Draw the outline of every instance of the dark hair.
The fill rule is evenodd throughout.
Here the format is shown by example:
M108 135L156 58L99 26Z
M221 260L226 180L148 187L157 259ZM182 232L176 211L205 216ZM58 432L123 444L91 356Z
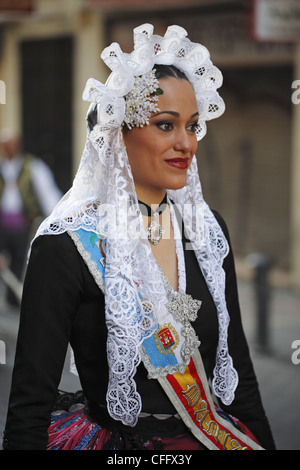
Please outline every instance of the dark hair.
M184 73L176 67L172 65L157 64L152 67L156 70L158 77L158 79L167 78L173 78L180 79L188 81L188 79Z
M97 105L95 105L89 112L87 118L88 127L90 132L92 131L94 127L97 123Z

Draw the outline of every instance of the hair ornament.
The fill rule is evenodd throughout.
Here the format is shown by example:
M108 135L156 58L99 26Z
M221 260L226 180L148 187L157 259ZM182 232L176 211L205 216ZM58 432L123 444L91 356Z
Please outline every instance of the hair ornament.
M96 80L89 78L82 98L93 103L92 110L97 106L97 122L100 127L109 124L109 130L117 129L126 122L129 128L147 125L151 113L156 111L157 93L159 88L157 79L154 75L155 64L173 65L184 73L192 85L195 92L199 114L197 139L201 140L206 133L206 121L219 117L225 111L225 105L217 90L222 84L222 74L211 62L209 52L203 45L191 42L187 37L187 33L185 29L177 25L169 26L164 36L154 35L153 24L144 24L134 29L134 50L130 53L124 53L116 42L105 48L101 55L102 59L112 72L104 85Z
M157 108L156 103L158 100L157 94L162 94L162 89L159 93L159 83L155 75L155 68L149 72L140 76L136 77L133 89L125 96L125 117L124 122L130 130L134 127L142 127L149 124L148 120L153 112L159 112L159 108Z

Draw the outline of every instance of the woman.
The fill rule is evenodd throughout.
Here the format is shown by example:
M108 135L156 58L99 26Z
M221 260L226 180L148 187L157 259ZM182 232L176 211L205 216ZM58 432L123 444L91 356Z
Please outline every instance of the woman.
M272 436L265 416L241 323L233 261L226 227L220 216L211 212L203 200L195 156L197 143L206 133L205 121L221 115L225 106L217 91L222 81L221 74L210 62L208 51L202 46L189 41L184 30L177 26L169 27L164 37L154 36L151 24L134 29L135 48L131 54L124 54L116 43L104 50L101 56L112 71L106 85L89 79L84 95L92 104L88 114L88 137L80 166L71 189L51 215L41 226L33 243L24 288L21 319L4 444L5 449L226 449L249 449L274 448ZM85 408L61 411L55 403L68 342L72 345L85 399Z

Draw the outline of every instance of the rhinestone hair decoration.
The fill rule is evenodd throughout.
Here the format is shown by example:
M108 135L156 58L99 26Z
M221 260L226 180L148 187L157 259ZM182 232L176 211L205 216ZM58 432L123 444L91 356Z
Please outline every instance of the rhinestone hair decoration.
M128 93L125 98L125 117L124 122L130 130L134 127L142 127L145 125L149 125L149 119L152 113L158 112L160 111L156 104L158 100L158 96L156 94L160 90L158 81L155 75L155 69L147 73L135 78L134 86L131 92Z

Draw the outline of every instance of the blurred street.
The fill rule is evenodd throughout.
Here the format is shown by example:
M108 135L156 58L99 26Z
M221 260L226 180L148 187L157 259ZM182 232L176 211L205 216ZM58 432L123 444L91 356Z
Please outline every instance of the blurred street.
M269 323L269 351L263 351L257 344L256 300L251 282L239 282L240 300L246 335L248 339L266 413L269 419L276 445L278 450L300 450L300 364L293 364L291 356L296 351L292 347L292 343L296 340L300 340L300 292L295 292L287 288L274 288L272 292Z
M278 450L300 450L300 238L299 215L300 189L300 3L293 0L171 0L75 0L16 0L8 2L0 0L0 237L0 262L1 278L9 285L15 285L14 293L20 298L20 287L11 274L21 280L22 274L12 267L15 262L18 269L25 264L19 259L13 262L12 253L28 243L25 219L32 220L49 214L62 194L69 190L86 142L86 115L89 103L82 99L82 93L90 76L105 84L110 70L100 59L101 50L116 41L125 53L133 50L133 29L146 23L154 26L155 34L165 34L167 26L179 25L186 30L191 41L202 44L208 49L211 59L224 76L220 94L226 105L226 111L220 119L209 123L207 136L200 143L196 154L205 201L222 215L230 230L231 243L242 261L252 254L264 254L248 258L248 270L256 270L256 287L251 276L244 272L243 261L238 272L240 300L243 320L265 408ZM6 415L19 319L19 307L10 308L4 303L3 286L0 278L0 450ZM193 66L201 59L204 64L195 65L194 74L204 88L220 81L208 75L206 48L192 55L188 47L177 50L176 64L189 56ZM70 372L70 359L68 355L61 384L62 389L73 391L80 389L78 378ZM265 282L270 269L277 268L283 282L272 282L272 288ZM31 181L35 160L44 168L42 177ZM15 238L7 226L12 223L21 230ZM169 55L175 45L168 38L164 46ZM11 271L6 269L2 254L9 256ZM51 180L57 186L50 199ZM156 53L161 47L155 38L153 45ZM141 61L149 60L147 53L139 56ZM23 167L19 166L19 157L27 161ZM202 101L216 111L206 98ZM10 145L17 142L13 153Z
M256 301L252 281L239 281L240 302L242 307L245 331L249 342L253 360L257 375L266 412L270 422L278 450L300 450L300 364L293 364L291 357L293 352L291 345L296 340L300 340L300 324L299 317L300 293L292 291L287 288L277 288L272 290L269 324L268 351L263 351L257 344ZM5 420L15 346L18 321L18 310L8 310L2 307L0 311L0 339L6 343L6 365L0 365L0 433L1 439ZM78 390L79 386L77 377L69 372L70 357L66 361L65 370L60 387L72 391Z

